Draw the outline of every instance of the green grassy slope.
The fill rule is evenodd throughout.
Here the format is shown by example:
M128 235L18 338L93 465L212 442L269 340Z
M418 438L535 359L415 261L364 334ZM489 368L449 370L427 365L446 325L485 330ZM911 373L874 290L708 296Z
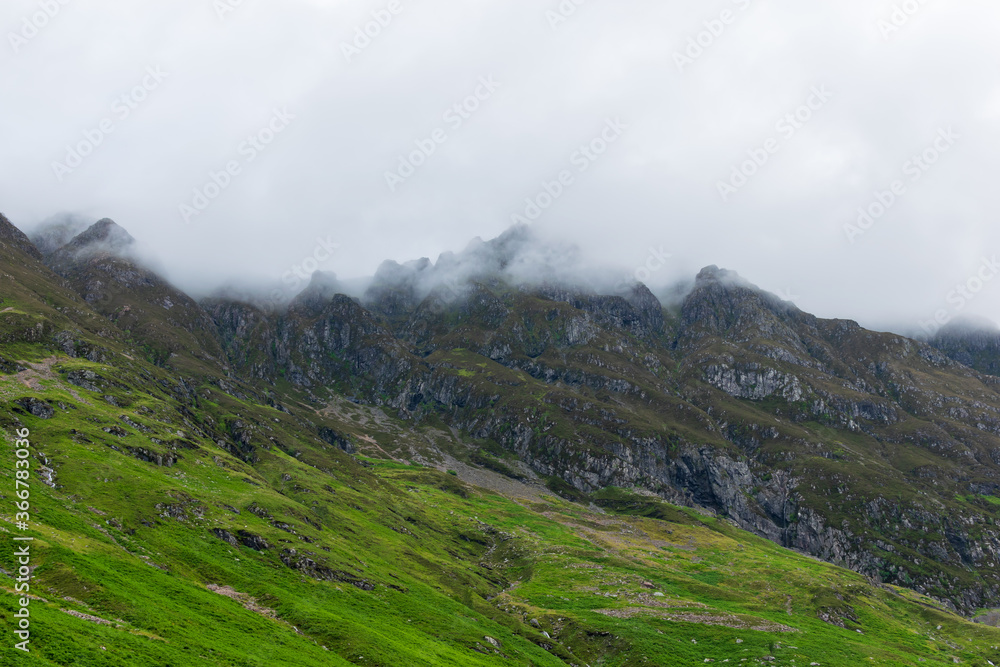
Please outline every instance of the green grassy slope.
M14 457L10 446L3 451L0 561L5 572L14 571L12 534L34 535L33 651L16 664L157 665L690 665L707 660L773 664L880 665L956 664L982 665L1000 659L1000 631L970 623L909 592L874 586L860 576L782 549L719 520L613 489L597 494L590 509L550 496L516 500L473 488L435 469L350 457L338 449L312 447L294 417L262 405L240 402L207 385L197 388L198 412L194 417L156 381L162 370L136 363L137 374L108 365L55 355L19 373L0 375L0 398L8 444L15 426L30 428L35 472L50 469L55 489L31 475L34 529L23 534L11 524ZM252 466L200 433L234 416L270 421L269 447ZM1 575L4 637L10 635L14 598L11 579ZM96 392L70 383L66 377L87 369L105 382ZM52 406L48 420L29 414L18 401L29 396Z
M472 439L444 421L433 401L417 405L406 422L333 392L329 402L280 378L271 386L238 379L211 357L150 355L136 332L155 330L174 341L173 309L154 310L149 295L125 294L112 311L128 306L152 327L123 328L94 310L61 279L50 272L0 219L0 589L0 665L537 665L618 666L722 663L804 665L1000 664L1000 631L952 615L935 601L780 548L715 518L612 487L587 496L555 477L548 484L575 504L540 486L518 486L502 475L530 477L530 471L496 441ZM574 392L533 377L536 367L499 364L473 352L476 327L448 332L448 346L426 351L436 373L498 400L458 415L471 421L521 416L537 433L569 438L580 429L597 446L647 432L704 442L706 418L672 393L622 404L608 389L585 386ZM677 386L687 370L632 339L622 352L579 349L564 357L569 372L586 373L596 358L607 375L646 388ZM860 452L867 440L825 424L782 424L790 440L804 427L825 435L836 457L813 460L814 469L879 481L863 467L893 452ZM13 651L15 536L32 536L31 654ZM30 530L15 526L15 433L19 428L31 431ZM763 422L766 407L717 396L719 411ZM529 343L561 337L559 328L543 331L550 304L531 298L536 316ZM343 298L309 325L322 332L326 320L359 310ZM995 513L990 499L963 493L953 503ZM617 412L632 412L631 434L608 427ZM625 363L637 355L649 360L649 372L633 373ZM563 360L561 349L548 349L536 357L547 364ZM716 434L711 444L734 452L738 446ZM571 414L564 404L594 401ZM382 348L392 351L401 346L390 337ZM602 332L599 345L615 343ZM345 381L341 394L357 389Z

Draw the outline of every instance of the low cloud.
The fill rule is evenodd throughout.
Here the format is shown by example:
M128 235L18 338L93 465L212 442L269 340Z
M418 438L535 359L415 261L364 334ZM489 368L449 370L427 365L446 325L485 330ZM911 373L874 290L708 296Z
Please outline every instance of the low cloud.
M574 3L573 12L553 3L340 2L296 0L279 4L200 0L137 4L67 1L43 19L36 0L10 0L0 81L8 101L0 110L6 134L0 172L0 207L19 227L32 228L64 210L93 222L107 216L117 221L159 260L169 281L202 295L226 285L276 285L288 297L287 272L311 257L320 237L340 246L320 267L358 290L383 262L462 253L471 238L497 238L521 215L546 238L576 250L577 273L590 280L606 266L611 290L626 276L645 277L659 294L711 263L732 269L772 292L795 296L799 307L822 316L854 318L871 327L911 329L948 307L948 296L1000 248L992 148L1000 137L1000 90L986 74L1000 65L994 31L1000 7L988 2L946 3L848 2L822 5L756 0L711 3ZM914 183L900 166L931 145L942 127L962 137ZM585 171L576 170L571 157L618 117L627 127ZM1000 283L991 281L958 312L1000 320ZM269 126L276 109L296 116L250 162L238 148ZM873 202L886 208L882 215L851 241L845 232ZM427 149L393 190L385 180L422 145ZM799 125L788 139L775 125L790 113ZM443 117L457 102L464 115L457 129ZM737 190L722 201L719 181ZM892 193L896 180L905 180L905 195ZM181 206L197 211L185 222ZM804 103L811 117L797 119Z

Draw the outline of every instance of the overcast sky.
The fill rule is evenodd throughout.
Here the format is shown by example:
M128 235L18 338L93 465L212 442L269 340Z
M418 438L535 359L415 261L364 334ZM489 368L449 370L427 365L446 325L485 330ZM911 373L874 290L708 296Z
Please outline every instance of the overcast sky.
M655 286L713 264L724 266L822 316L852 318L872 327L915 327L919 321L973 313L1000 320L1000 268L991 261L1000 252L998 148L1000 144L1000 5L994 1L843 0L823 3L795 0L470 0L337 0L6 0L2 16L0 210L24 229L60 213L113 218L156 254L169 278L189 291L251 277L277 279L294 267L317 265L345 277L368 275L387 257L401 261L463 248L472 237L494 238L521 216L546 233L578 243L587 257L635 272L655 254L671 254L661 269L639 275Z

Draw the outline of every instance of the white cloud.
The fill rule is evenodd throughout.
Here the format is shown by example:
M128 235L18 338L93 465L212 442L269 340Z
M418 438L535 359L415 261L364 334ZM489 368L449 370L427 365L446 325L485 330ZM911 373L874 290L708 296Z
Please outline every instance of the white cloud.
M407 0L357 57L348 62L341 48L390 1L243 0L220 20L211 0L156 0L140 3L68 0L46 26L18 49L0 51L4 159L0 161L0 208L17 224L28 226L61 211L115 219L159 254L172 279L188 289L261 274L276 277L311 251L317 237L333 237L342 249L328 268L343 276L370 274L386 258L405 260L463 248L473 236L494 237L582 143L590 140L608 117L622 117L631 127L547 212L539 225L581 245L586 254L628 269L644 262L650 247L666 247L676 264L655 276L663 281L712 263L731 268L768 288L800 294L800 306L826 316L855 317L870 325L909 324L931 317L954 285L1000 247L995 161L1000 53L994 34L1000 7L990 2L928 3L886 41L877 26L897 2L800 3L791 0L587 2L553 30L545 13L559 2ZM967 137L867 234L852 245L843 238L843 225L947 124ZM383 174L401 152L442 124L441 113L490 74L504 85L395 193L388 192ZM726 205L717 197L716 183L818 84L837 93ZM267 122L275 108L287 108L297 118L192 225L183 225L177 208ZM147 67L161 67L171 75L80 167L59 183L50 164L141 80ZM679 73L673 55L726 8L739 15L687 69ZM37 0L8 0L3 45L39 7ZM1000 319L1000 286L988 286L968 307L977 314Z

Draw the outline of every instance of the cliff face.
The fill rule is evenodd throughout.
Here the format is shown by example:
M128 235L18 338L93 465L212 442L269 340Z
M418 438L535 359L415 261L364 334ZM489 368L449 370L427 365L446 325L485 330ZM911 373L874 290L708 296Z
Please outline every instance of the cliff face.
M645 313L630 300L557 288L517 289L477 284L465 299L431 318L426 303L414 307L408 320L395 313L394 335L420 349L431 374L410 375L411 394L389 404L418 419L424 410L442 414L457 429L501 443L541 475L559 478L586 493L607 486L640 487L676 502L708 508L773 541L862 572L876 580L928 591L967 611L997 600L998 535L992 501L1000 481L997 380L957 363L931 346L895 335L867 331L850 321L821 321L719 269L708 268L676 312Z
M345 398L392 413L416 425L434 424L509 453L556 488L590 493L609 486L634 487L677 503L702 507L775 542L851 568L881 582L905 585L946 600L964 612L1000 603L1000 533L996 527L1000 491L1000 381L927 344L896 335L866 331L854 322L818 319L715 266L703 270L678 308L665 309L642 284L617 294L548 279L513 283L523 229L498 243L474 244L466 255L404 265L386 264L362 301L338 294L336 283L320 276L281 313L224 298L196 303L127 256L128 239L106 222L47 257L76 293L166 368L182 377L200 374L231 393L250 392L277 406L307 399L316 411ZM236 419L218 434L250 461L261 432ZM3 219L0 240L32 256L30 243ZM977 368L988 370L996 360L988 339L977 347ZM66 327L36 334L53 338L69 335Z

